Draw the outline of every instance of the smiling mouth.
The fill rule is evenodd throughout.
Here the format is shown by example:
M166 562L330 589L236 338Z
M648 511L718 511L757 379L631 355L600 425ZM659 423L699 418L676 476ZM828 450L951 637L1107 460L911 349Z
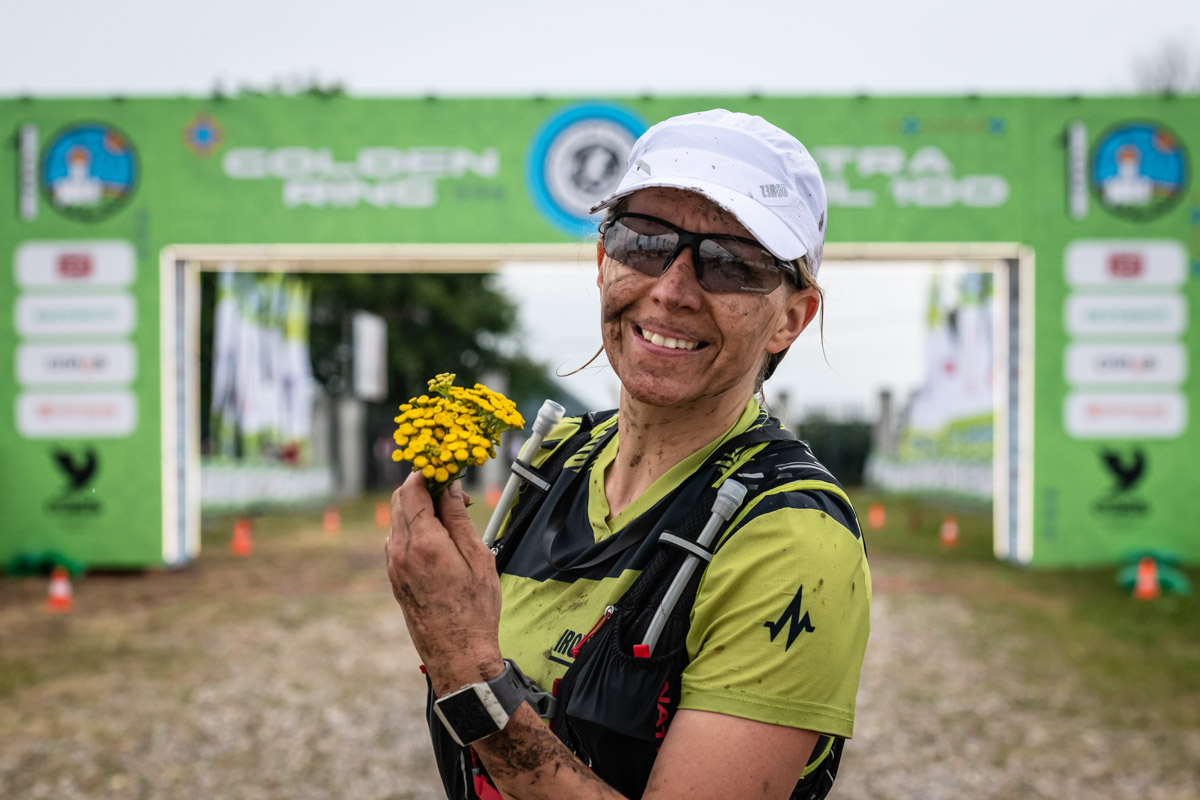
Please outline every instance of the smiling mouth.
M654 345L671 349L685 350L690 351L707 346L707 343L683 339L679 338L667 337L657 333L649 332L634 324L634 329L640 337Z

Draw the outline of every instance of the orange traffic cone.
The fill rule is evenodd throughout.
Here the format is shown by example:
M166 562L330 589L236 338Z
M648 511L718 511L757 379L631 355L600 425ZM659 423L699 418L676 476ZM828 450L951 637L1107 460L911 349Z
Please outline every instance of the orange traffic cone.
M73 592L68 571L63 567L59 566L52 570L47 599L47 609L52 612L70 612L73 608Z
M384 502L377 503L375 511L375 521L378 528L386 530L390 528L390 508L388 503Z
M877 502L869 504L868 513L868 523L871 529L878 530L885 526L886 520L886 514L885 509L882 503Z
M1157 599L1161 594L1158 565L1154 557L1146 556L1140 559L1137 567L1134 597L1141 601Z
M490 510L494 510L498 504L502 495L502 491L500 486L494 484L487 487L485 493L485 502Z
M336 534L340 531L341 525L341 521L340 512L338 508L330 506L325 509L323 516L323 529L326 533L331 535Z
M252 550L251 531L251 524L249 520L245 518L240 518L235 521L230 548L233 553L240 556L249 556Z
M947 515L943 519L940 529L940 541L943 547L953 547L957 545L959 540L959 524L956 516L952 515Z

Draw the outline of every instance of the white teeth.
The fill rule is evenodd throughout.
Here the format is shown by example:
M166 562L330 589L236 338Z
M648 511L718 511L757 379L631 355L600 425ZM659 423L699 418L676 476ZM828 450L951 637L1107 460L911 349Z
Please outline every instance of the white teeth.
M671 349L676 349L693 350L698 346L698 342L680 339L664 337L661 334L643 331L643 336L653 344Z

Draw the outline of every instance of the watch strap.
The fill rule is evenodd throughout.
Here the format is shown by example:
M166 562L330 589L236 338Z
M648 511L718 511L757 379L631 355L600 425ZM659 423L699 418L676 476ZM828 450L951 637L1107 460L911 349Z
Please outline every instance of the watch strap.
M513 661L504 658L505 667L499 676L487 681L487 685L505 713L510 716L525 701L527 694L527 689L522 679L524 677Z

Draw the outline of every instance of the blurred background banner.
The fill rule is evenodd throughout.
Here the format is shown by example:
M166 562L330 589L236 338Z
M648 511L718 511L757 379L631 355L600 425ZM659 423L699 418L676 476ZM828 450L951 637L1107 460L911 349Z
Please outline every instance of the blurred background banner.
M402 402L448 340L455 320L502 330L508 311L465 275L489 272L508 259L590 259L583 237L596 225L585 207L617 180L630 143L645 127L673 114L720 106L765 116L805 141L823 170L831 203L826 263L888 259L972 262L987 272L942 287L931 304L926 381L910 405L899 402L885 463L965 459L978 466L959 490L994 497L997 556L1038 565L1108 563L1152 547L1200 560L1200 542L1186 524L1200 512L1200 499L1187 478L1200 435L1189 422L1198 391L1186 368L1200 336L1191 324L1200 270L1200 213L1189 155L1200 146L1200 105L1192 98L646 96L597 99L367 99L314 93L206 98L0 100L3 133L17 145L0 155L0 174L12 190L0 193L0 247L13 261L1 274L0 373L17 377L0 383L0 562L31 551L61 551L93 565L182 564L197 553L202 456L260 468L255 459L326 470L328 491L353 491L362 459L340 457L346 441L387 429L385 413L355 405L355 393ZM387 319L387 384L358 382L352 345L330 365L323 398L305 350L310 289L295 274L447 273L442 289L407 284L407 311ZM480 332L454 348L452 368L483 369L493 341ZM354 312L385 313L369 304L321 311L323 324L351 344ZM201 275L237 270L214 281L212 339L200 337ZM313 421L322 402L336 406L329 423ZM375 279L361 291L380 300L387 290Z
M257 279L252 275L224 271L219 274L212 343L212 365L210 417L210 455L223 458L280 460L293 463L309 460L314 384L308 347L309 289L302 278L273 275Z
M924 379L897 420L880 420L886 431L875 438L866 469L867 482L891 492L949 495L976 501L992 501L994 492L995 366L993 274L975 272L958 276L949 287L940 272L931 282L927 321Z
M354 394L362 399L377 401L385 399L387 395L387 338L386 323L382 317L367 312L359 311L352 315L352 333L354 353L353 371L354 379Z
M199 344L211 352L211 371L208 434L200 464L200 504L203 511L247 511L331 497L335 480L330 463L314 463L312 438L315 384L309 351L310 286L304 278L275 273L262 276L236 272L227 265L217 276L211 339Z

